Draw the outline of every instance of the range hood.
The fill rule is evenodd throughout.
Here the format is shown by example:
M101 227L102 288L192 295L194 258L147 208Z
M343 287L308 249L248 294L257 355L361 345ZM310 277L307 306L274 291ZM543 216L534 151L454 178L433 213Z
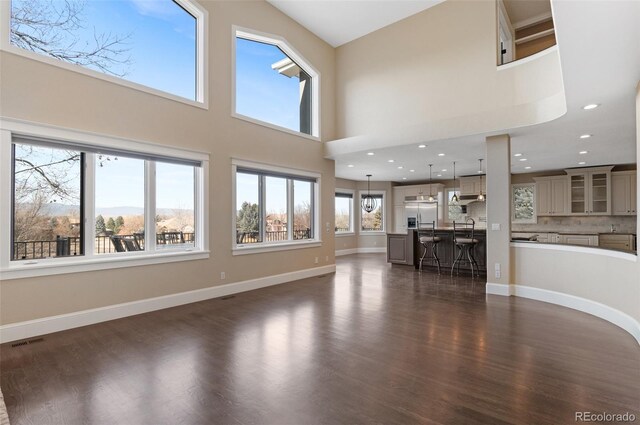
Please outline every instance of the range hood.
M479 196L477 195L460 195L459 198L459 205L466 205L470 204L474 202L485 202L486 200L486 194L485 197L485 201L478 201L477 197Z

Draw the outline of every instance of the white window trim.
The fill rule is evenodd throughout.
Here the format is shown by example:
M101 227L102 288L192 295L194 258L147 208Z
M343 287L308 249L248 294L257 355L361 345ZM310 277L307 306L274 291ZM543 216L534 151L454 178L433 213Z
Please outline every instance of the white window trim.
M320 123L321 119L320 100L321 75L317 69L296 50L292 46L284 37L233 25L232 27L231 66L231 117L276 130L316 141L321 141L321 128ZM247 116L236 112L236 38L238 37L276 46L300 66L311 76L312 82L312 130L311 135Z
M360 235L385 235L387 232L387 219L386 196L386 190L373 190L369 191L365 190L360 190L358 194L358 200L359 204L358 208L359 214L358 213L359 223L358 227ZM362 230L362 207L361 203L363 195L367 194L368 192L372 195L382 195L382 211L383 215L382 226L382 230Z
M511 222L521 224L537 224L537 215L536 194L536 190L535 183L525 183L523 184L512 184L511 187L510 199L511 203ZM513 195L514 189L520 187L533 187L533 219L515 219L515 200Z
M95 78L157 96L189 105L204 109L209 109L208 88L209 84L208 71L208 11L194 0L175 0L178 4L196 18L196 100L192 100L138 83L90 69L83 66L70 63L20 48L11 44L10 40L11 22L11 0L0 1L0 50L26 58Z
M321 230L320 202L321 184L321 174L309 171L282 167L273 165L233 158L232 159L231 169L232 175L232 201L231 206L232 224L231 229L232 251L232 255L243 255L277 251L290 250L304 248L318 247L322 245ZM294 176L307 177L316 179L316 185L313 191L314 198L313 219L313 239L300 240L296 241L292 240L269 242L264 242L256 244L239 245L236 241L236 173L238 167L252 169L259 171L282 173Z
M349 227L350 231L344 232L335 232L335 236L338 237L353 236L356 234L355 231L354 214L355 216L355 201L356 195L355 190L350 189L346 189L336 188L334 192L337 193L341 193L348 194L352 195L350 209L349 222L350 220ZM334 218L334 230L335 228L335 216ZM335 207L334 209L334 215L335 213Z
M126 139L12 119L2 118L0 122L0 186L0 234L0 280L6 280L20 278L145 265L187 260L209 258L209 211L205 206L209 204L208 197L209 157L207 153L158 145L150 142ZM146 251L127 253L115 253L98 256L89 255L74 257L17 261L11 261L11 237L12 213L7 206L12 205L11 180L11 166L7 166L11 161L11 147L14 136L33 137L74 143L73 142L159 155L201 161L202 167L196 171L196 192L198 196L194 199L196 226L196 246L183 247L152 252ZM88 207L90 199L85 199L85 229L94 227L95 215L86 215L93 212L93 206ZM87 179L84 184L94 184ZM85 242L86 249L92 245ZM92 190L86 192L92 197Z

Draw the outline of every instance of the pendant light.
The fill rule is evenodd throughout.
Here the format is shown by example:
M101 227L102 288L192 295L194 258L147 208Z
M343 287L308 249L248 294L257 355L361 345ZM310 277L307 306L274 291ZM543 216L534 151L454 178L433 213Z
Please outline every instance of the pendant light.
M480 189L479 194L477 198L478 201L484 202L485 200L485 196L482 191L482 174L480 174ZM480 166L479 171L480 172L482 172L482 163L483 159L479 159Z
M367 190L367 194L362 196L362 208L365 212L370 213L376 209L377 207L377 202L375 198L370 194L370 180L371 174L368 174L367 177L368 181Z
M454 194L451 199L450 202L451 205L458 205L459 202L459 198L457 194L457 186L455 168L456 163L454 160L453 164L453 168L454 186Z
M429 193L428 201L430 202L434 202L434 197L432 193L432 168L433 164L429 164L429 190L430 188Z

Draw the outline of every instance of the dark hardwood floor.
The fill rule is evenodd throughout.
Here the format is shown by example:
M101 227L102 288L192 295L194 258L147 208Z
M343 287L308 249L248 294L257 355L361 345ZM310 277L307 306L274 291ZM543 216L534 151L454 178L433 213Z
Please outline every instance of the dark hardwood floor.
M0 382L12 425L31 424L272 424L575 424L575 411L620 413L631 412L640 418L640 348L630 335L610 323L586 314L537 301L484 295L484 281L416 271L411 267L386 265L383 255L369 254L338 258L337 273L239 294L229 299L216 299L44 336L44 341L16 347L1 345Z

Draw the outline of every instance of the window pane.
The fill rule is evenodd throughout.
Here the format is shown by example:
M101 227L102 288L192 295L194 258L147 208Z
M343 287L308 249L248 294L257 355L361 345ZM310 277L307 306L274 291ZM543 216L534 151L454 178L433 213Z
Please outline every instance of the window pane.
M236 220L236 242L239 244L261 243L259 196L259 176L254 174L236 173L236 209L237 213Z
M195 242L195 205L194 201L195 187L195 180L194 167L188 166L156 162L156 245L158 249L177 245L194 246Z
M335 231L338 233L343 232L347 232L351 231L351 207L352 199L343 197L335 197Z
M11 43L18 47L70 63L82 66L193 100L196 96L196 19L172 0L152 1L11 0Z
M83 255L81 203L82 154L78 151L21 144L14 144L14 188L13 243L12 260Z
M96 214L95 231L95 253L100 254L116 252L144 250L144 206L145 194L144 171L144 161L130 158L100 155L96 155L95 166L95 210Z
M446 200L448 208L447 214L448 222L459 221L464 219L464 215L462 211L462 207L459 205L451 205L450 202L455 192L459 197L461 192L453 190L447 190L447 196Z
M372 211L368 213L363 209L361 207L361 227L363 231L383 231L383 212L384 208L382 195L371 195L375 198L377 207Z
M293 180L294 194L294 218L293 239L297 240L302 239L312 239L313 237L312 197L312 182Z
M534 186L521 186L519 187L514 187L513 191L514 207L514 218L517 220L532 220L534 217Z
M311 78L279 48L273 45L249 40L237 37L236 42L236 112L243 115L293 130L311 134Z
M288 240L288 233L287 229L288 221L287 204L288 206L287 193L287 179L267 176L265 178L265 195L266 217L266 227L265 238L266 242Z

